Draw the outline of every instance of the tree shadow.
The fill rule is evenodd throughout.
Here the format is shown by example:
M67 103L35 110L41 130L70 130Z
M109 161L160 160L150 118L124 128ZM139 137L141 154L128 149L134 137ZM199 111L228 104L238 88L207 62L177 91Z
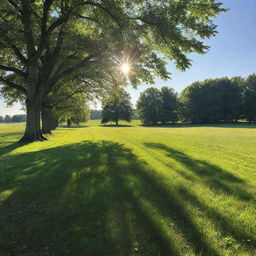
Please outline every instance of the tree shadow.
M112 127L110 128L119 127L135 127L132 125L124 125L118 124L120 125L110 124L101 124L97 126L104 127Z
M144 127L157 128L196 128L200 127L213 128L243 128L252 129L256 129L256 124L254 123L250 123L240 122L242 123L236 122L238 123L204 123L200 124L184 123L172 123L164 125L160 124L152 125L140 125Z
M182 256L186 252L197 255L221 255L213 246L207 236L207 231L199 228L187 206L189 202L199 202L193 194L186 196L180 188L167 186L162 177L145 162L137 157L132 151L121 144L108 141L86 142L74 144L33 152L4 156L0 182L0 245L0 255L92 255L96 256L113 255L163 255L173 255ZM233 224L232 234L239 230ZM200 207L207 213L207 208L202 203ZM221 219L217 222L226 220L221 216L216 215ZM244 231L245 238L251 237ZM242 182L238 178L235 182Z
M6 144L11 142L15 142L18 138L22 136L22 132L9 132L7 133L0 133L0 147L2 143L3 144Z
M2 147L0 142L0 158L3 154L4 155L16 149L24 146L28 144L29 143L24 142L20 142L18 141L12 144L9 144L9 142L5 142L4 145L7 144L7 146L4 146Z
M10 152L16 149L25 145L27 143L20 142L18 141L22 138L23 132L22 130L18 132L17 131L13 131L12 129L13 128L8 126L10 129L10 131L6 132L1 132L0 130L0 159L1 157L1 156ZM0 170L1 168L1 159L0 161ZM5 129L4 129L5 131L7 130ZM9 123L12 124L14 123ZM18 124L20 124L19 122Z
M74 129L81 128L87 128L90 126L86 125L73 125L70 127L69 127L66 125L59 125L58 127L58 131L60 128L60 130L65 129L76 130Z
M194 159L184 153L171 148L163 144L159 143L145 143L146 146L153 149L162 150L166 152L167 156L177 161L187 168L191 173L196 175L196 177L186 172L179 170L177 172L186 179L203 183L207 185L211 189L215 191L215 193L224 193L230 196L234 196L240 200L248 201L249 200L255 201L255 197L246 190L246 184L243 179L239 178L223 169L218 166L203 160Z
M246 232L244 226L239 223L233 223L230 219L229 217L225 216L217 211L216 210L216 209L205 204L201 202L199 198L192 194L188 189L183 186L178 189L179 193L183 199L183 200L187 200L191 202L196 207L206 214L209 218L213 220L218 227L226 237L232 237L237 241L238 241L246 247L248 248L249 254L250 255L255 255L256 251L256 238L252 235L250 233Z

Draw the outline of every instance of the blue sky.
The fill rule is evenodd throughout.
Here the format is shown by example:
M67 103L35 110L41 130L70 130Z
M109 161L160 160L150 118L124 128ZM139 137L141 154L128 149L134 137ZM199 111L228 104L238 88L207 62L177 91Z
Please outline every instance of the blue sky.
M230 8L229 12L220 15L215 21L218 26L218 35L207 42L211 47L206 55L191 55L191 59L193 60L192 66L187 72L181 72L175 69L174 65L171 63L168 64L168 69L172 74L172 79L166 82L157 79L154 86L159 88L163 86L168 86L172 87L179 92L188 85L197 80L203 80L207 78L213 78L226 76L230 77L235 76L246 76L252 73L256 72L256 0L222 0L225 8ZM10 108L6 108L3 99L0 99L0 115L23 113L18 104ZM140 85L137 90L130 88L128 90L131 95L133 104L135 103L140 93L150 86L148 85Z

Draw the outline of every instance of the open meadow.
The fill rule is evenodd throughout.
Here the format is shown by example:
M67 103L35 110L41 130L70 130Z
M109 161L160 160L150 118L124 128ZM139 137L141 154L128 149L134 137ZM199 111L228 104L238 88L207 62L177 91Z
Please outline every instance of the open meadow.
M173 255L188 256L233 255L256 255L256 125L236 125L169 127L140 127L137 122L122 127L100 126L98 121L91 121L83 128L59 128L50 135L47 142L35 142L27 145L15 143L22 135L24 124L0 124L0 255L8 256L15 255L29 256L36 255L81 255L85 256L138 255L162 256Z

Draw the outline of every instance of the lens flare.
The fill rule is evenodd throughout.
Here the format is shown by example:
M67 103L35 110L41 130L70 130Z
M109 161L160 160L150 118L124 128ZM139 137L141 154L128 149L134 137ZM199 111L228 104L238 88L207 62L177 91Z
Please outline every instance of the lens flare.
M130 66L126 63L125 63L121 65L121 70L124 74L128 74L130 70Z

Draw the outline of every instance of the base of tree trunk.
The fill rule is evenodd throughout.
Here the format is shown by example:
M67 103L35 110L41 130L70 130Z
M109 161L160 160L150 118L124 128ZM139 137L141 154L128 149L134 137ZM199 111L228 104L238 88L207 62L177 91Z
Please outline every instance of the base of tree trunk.
M43 135L43 134L34 135L30 135L24 134L24 135L20 140L19 142L25 143L29 142L40 141L45 141L48 139L44 136Z
M51 135L53 133L50 131L46 131L42 130L42 133L46 135L48 134Z
M21 142L25 142L43 141L47 140L47 138L43 136L41 128L40 120L41 114L41 103L42 105L41 99L41 95L39 94L33 97L29 98L26 99L26 108L27 112L26 127L24 134L20 141Z

